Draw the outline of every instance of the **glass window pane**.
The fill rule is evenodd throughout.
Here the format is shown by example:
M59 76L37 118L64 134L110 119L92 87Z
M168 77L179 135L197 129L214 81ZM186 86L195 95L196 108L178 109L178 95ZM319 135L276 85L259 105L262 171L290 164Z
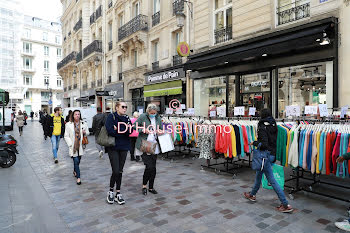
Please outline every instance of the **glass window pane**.
M232 8L230 8L226 10L226 26L232 25Z
M215 27L216 29L224 27L224 15L223 13L225 12L222 11L218 12L215 16Z
M224 1L226 0L215 0L215 9L218 9L224 6Z

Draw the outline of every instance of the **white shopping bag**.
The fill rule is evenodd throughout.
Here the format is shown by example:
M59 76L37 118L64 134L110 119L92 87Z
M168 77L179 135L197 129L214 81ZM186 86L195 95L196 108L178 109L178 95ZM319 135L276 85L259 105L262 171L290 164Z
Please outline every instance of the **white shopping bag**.
M162 153L165 153L171 151L175 149L174 147L174 143L170 135L165 133L165 134L158 136L159 143Z

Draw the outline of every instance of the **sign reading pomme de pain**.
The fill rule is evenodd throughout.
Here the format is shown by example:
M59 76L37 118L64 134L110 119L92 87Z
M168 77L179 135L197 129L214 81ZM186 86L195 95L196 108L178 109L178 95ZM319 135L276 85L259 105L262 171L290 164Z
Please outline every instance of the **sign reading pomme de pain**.
M179 69L170 70L154 74L146 76L145 79L145 83L148 84L164 82L180 79L185 77L185 73L183 69L181 68L177 68Z

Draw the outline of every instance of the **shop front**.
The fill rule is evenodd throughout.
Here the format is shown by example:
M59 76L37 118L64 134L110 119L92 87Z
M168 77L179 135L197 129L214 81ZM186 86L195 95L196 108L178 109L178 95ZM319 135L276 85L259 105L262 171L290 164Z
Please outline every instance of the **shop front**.
M80 102L80 106L85 107L91 106L91 105L95 104L95 100L96 96L95 95L95 89L89 89L85 91L81 91L80 96L80 97L75 99L77 100L75 101Z
M124 99L124 83L122 82L118 83L112 84L109 85L106 85L104 91L98 92L97 92L101 99L101 102L97 104L105 111L108 107L109 108L114 111L115 109L115 104L116 102ZM104 98L104 106L102 103Z
M193 90L194 97L193 101L196 115L205 116L210 116L210 112L216 111L218 107L226 108L226 116L230 117L234 115L234 106L245 106L245 116L248 116L250 107L256 108L256 117L262 108L271 108L275 117L285 117L286 106L299 105L302 112L305 106L323 104L327 104L328 109L338 107L338 33L336 17L323 20L254 38L246 41L239 42L206 52L193 55L185 65L185 70L191 70L191 78L194 79Z
M145 74L145 85L143 91L143 95L146 99L145 104L146 107L149 103L154 103L159 107L160 113L165 113L166 108L168 108L171 101L175 100L181 104L186 104L186 93L185 72L182 67L180 68L163 70L163 71L155 73L149 73Z

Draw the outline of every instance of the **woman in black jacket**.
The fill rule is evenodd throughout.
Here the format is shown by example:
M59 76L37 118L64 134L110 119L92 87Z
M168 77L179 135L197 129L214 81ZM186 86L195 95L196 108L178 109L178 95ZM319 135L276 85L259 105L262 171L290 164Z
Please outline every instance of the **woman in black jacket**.
M116 102L116 112L108 115L105 125L107 131L109 135L115 137L115 146L107 148L108 153L112 169L112 174L110 180L110 190L107 196L107 202L112 205L115 201L121 205L126 203L122 196L120 192L120 188L122 179L123 168L127 157L127 152L130 151L130 140L129 135L131 126L132 126L130 118L126 115L127 107L126 102ZM116 196L114 193L114 184L116 184Z
M253 142L252 145L256 146L257 148L260 143L260 150L265 150L269 151L271 155L276 156L276 148L277 134L278 130L277 129L277 125L275 119L273 118L269 109L263 109L261 112L261 119L258 124L258 141ZM255 202L257 197L255 196L259 189L261 184L262 176L264 174L278 196L282 204L276 208L279 212L288 213L293 211L293 208L289 205L287 200L283 191L275 179L273 173L271 164L268 160L262 171L256 171L255 183L253 187L251 192L247 193L246 191L244 194L245 198L249 199L250 201Z

